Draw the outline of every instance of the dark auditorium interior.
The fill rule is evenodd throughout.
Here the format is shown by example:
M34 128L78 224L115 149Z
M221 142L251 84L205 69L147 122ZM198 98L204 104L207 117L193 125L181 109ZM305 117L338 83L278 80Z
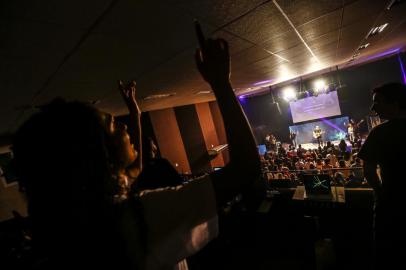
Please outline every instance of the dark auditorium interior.
M218 236L186 259L188 270L216 269L382 269L376 263L374 208L379 194L369 168L371 161L380 186L390 177L406 178L403 169L392 164L404 164L406 154L401 135L388 132L385 141L397 140L384 150L393 166L389 166L371 152L371 148L380 147L374 135L391 123L403 121L406 113L399 100L391 100L401 111L395 120L382 117L371 106L378 95L386 95L372 90L392 82L403 89L406 81L406 0L90 0L84 1L14 0L0 2L0 66L0 269L39 269L27 262L34 256L26 196L14 164L13 141L14 135L24 123L55 98L83 102L113 115L118 122L130 126L132 119L117 86L117 80L136 81L136 97L141 113L143 160L147 160L146 142L153 142L154 154L168 161L172 174L182 187L200 177L224 169L230 161L227 127L215 92L200 74L195 62L195 51L201 44L194 31L197 20L207 38L220 38L228 41L232 89L249 123L256 142L261 168L260 177L254 179L250 189L234 197L218 211ZM399 209L394 220L402 219L406 198L397 197L385 210ZM396 230L400 239L405 239L406 226ZM392 184L400 195L406 184ZM406 269L402 265L392 269ZM388 173L388 167L397 171ZM399 252L405 251L405 242Z

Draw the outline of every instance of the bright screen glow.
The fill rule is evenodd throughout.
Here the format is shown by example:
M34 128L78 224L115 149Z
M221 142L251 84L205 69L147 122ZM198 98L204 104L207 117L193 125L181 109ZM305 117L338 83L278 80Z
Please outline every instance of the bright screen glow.
M258 145L258 151L260 155L266 155L264 154L268 151L267 150L265 145Z
M341 115L341 112L338 99L337 92L333 91L326 94L319 94L316 98L315 96L309 97L295 101L290 102L290 109L292 114L293 122L295 123L334 116Z
M291 126L289 127L290 131L297 134L296 138L298 144L317 143L317 139L313 135L313 131L317 125L322 131L322 141L338 141L346 138L347 134L347 126L349 121L349 117L338 117L340 118L328 119L322 119L322 120L309 123Z

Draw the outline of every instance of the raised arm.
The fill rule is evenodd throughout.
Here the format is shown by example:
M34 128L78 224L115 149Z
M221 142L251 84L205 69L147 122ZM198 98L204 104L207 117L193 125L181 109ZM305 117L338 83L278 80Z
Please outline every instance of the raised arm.
M195 56L198 69L205 81L209 83L216 97L224 122L229 147L230 159L230 163L224 168L211 174L216 193L218 204L220 206L231 199L238 194L249 188L260 174L260 159L257 150L257 146L247 119L233 91L230 81L230 60L228 46L227 42L222 39L205 39L198 23L196 23L196 30L200 48L196 50Z
M136 89L136 85L135 81L131 81L130 83L125 86L121 80L118 83L118 87L121 94L126 104L129 111L129 115L128 132L130 136L130 140L138 154L138 156L134 163L128 167L128 172L131 177L137 177L142 169L142 141L141 118L141 111L138 105L135 95Z

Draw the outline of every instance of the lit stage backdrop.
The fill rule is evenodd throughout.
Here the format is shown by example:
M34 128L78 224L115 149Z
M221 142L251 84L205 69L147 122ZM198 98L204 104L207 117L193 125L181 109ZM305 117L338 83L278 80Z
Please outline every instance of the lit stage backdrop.
M336 91L333 91L326 94L319 94L317 97L313 96L302 99L295 101L289 102L293 121L295 123L307 121L317 119L335 116L341 115L338 97Z
M326 119L320 119L319 121L303 124L291 126L289 128L291 132L295 132L297 135L297 144L313 143L317 143L317 139L313 137L313 131L317 125L322 129L322 141L335 141L345 139L347 134L347 126L349 121L349 117L338 117L340 118Z

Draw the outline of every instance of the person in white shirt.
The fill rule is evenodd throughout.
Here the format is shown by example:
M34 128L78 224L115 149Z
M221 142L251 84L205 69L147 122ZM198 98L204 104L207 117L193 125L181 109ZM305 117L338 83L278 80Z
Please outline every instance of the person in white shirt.
M31 265L37 269L71 269L79 267L95 269L187 269L183 260L200 249L218 234L217 210L237 195L246 192L261 173L259 157L250 127L230 84L230 62L227 42L221 39L205 39L197 25L200 48L196 52L196 62L203 79L210 84L217 99L225 124L230 157L230 162L223 169L209 174L181 186L156 189L133 194L126 190L127 177L136 176L142 167L130 168L135 161L140 165L139 152L135 150L126 126L116 122L110 114L101 112L87 104L76 102L67 102L59 99L46 106L24 123L15 135L13 146L16 167L21 184L27 195L33 245L36 254ZM126 87L121 82L119 86L131 114L140 113L135 98L135 84L131 83Z

